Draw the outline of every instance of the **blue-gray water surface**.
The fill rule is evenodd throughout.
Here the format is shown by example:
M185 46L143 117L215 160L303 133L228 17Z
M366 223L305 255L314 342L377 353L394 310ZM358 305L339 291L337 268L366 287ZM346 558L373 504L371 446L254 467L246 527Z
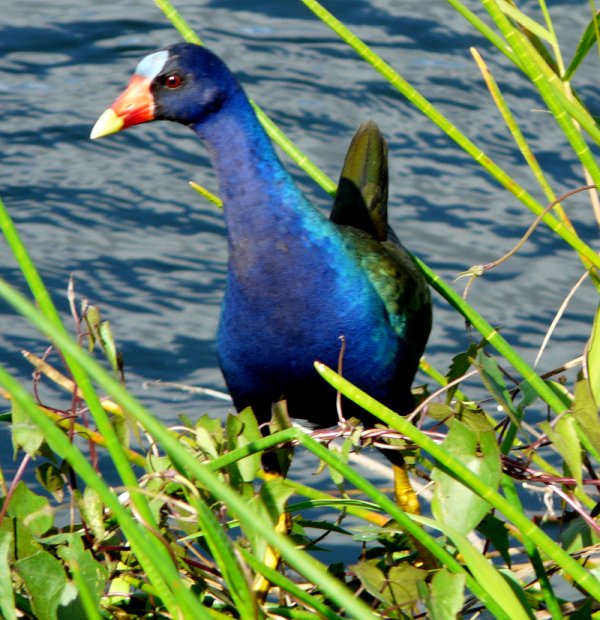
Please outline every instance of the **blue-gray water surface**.
M73 273L78 294L99 305L112 326L125 359L128 386L166 423L174 423L178 413L220 415L228 409L223 403L177 391L142 387L150 379L222 389L224 385L216 364L214 340L226 268L226 233L220 212L187 186L189 179L218 191L204 149L188 129L168 123L149 124L93 143L88 138L94 121L122 90L138 60L150 50L180 40L178 35L150 0L131 0L126 3L92 0L29 1L12 3L0 25L0 101L0 193L57 305L68 321L67 281ZM390 218L404 243L449 283L470 266L495 260L515 244L534 216L486 175L481 168L313 16L300 2L206 0L180 3L178 7L203 40L232 67L249 93L295 142L333 178L337 177L350 138L358 123L370 117L380 125L390 144ZM510 174L544 202L483 85L468 48L475 45L486 58L558 195L584 183L582 172L566 142L532 90L506 60L443 2L332 0L325 4ZM558 307L583 270L574 253L543 226L517 255L475 285L469 301L531 362ZM544 372L582 354L596 304L592 288L585 284L572 301L539 366ZM42 353L47 342L0 301L0 364L26 383L32 370L21 358L21 348ZM434 327L427 353L430 361L443 372L469 341L462 319L436 297ZM584 2L551 2L551 12L569 55L588 18ZM578 195L566 204L581 236L595 246L598 233L585 195ZM593 112L598 113L597 73L592 65L583 69L577 85ZM24 291L27 287L4 241L0 241L0 275ZM318 206L327 208L331 199L284 157L303 189Z

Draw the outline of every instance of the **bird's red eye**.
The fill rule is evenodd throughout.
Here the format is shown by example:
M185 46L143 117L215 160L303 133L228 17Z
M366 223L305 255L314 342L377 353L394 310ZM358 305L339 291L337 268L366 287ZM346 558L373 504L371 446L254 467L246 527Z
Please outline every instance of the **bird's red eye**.
M166 77L164 83L167 88L171 89L175 89L179 87L182 83L183 79L180 75L176 74L171 74Z

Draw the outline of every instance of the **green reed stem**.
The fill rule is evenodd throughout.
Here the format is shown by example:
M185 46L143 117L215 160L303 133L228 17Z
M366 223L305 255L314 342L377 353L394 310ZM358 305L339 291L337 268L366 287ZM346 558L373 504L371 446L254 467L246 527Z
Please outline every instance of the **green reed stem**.
M106 413L103 408L93 385L88 376L80 366L76 358L72 358L67 352L64 356L66 362L80 391L96 422L99 431L106 443L106 447L124 484L133 489L137 484L137 479L124 449ZM49 335L52 340L56 335L67 336L67 331L47 290L1 199L0 200L0 227L18 264L41 311L53 327ZM148 523L153 523L153 518L145 498L134 492L132 499L138 511Z
M492 97L525 161L530 168L549 202L553 202L556 198L555 193L546 178L536 158L503 96L501 91L488 66L475 48L471 48L471 52L481 72ZM566 216L564 210L560 204L555 204L554 209L558 217L561 221L565 222Z
M315 0L301 0L307 7L350 46L418 109L432 121L490 174L498 182L510 192L535 214L540 216L544 211L544 207L537 201L521 186L488 157L485 153L463 134L424 97L403 78L388 64L376 54L353 33ZM569 228L548 213L542 219L553 231L597 268L600 267L600 257ZM600 128L596 132L600 139Z
M574 152L588 171L597 187L600 187L600 170L591 151L573 120L574 118L596 142L600 144L600 129L587 110L565 91L565 85L539 54L531 42L505 15L495 0L482 0L482 4L486 9L519 59L521 65L531 84L535 85L552 115L570 143ZM596 262L590 261L593 265L597 266Z

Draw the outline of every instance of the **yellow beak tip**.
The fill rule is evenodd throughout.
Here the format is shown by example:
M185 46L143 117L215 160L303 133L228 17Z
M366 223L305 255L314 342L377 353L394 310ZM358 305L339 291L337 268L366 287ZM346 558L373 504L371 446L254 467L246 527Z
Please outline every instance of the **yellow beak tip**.
M103 112L96 122L91 132L90 137L92 139L100 138L120 131L123 127L124 122L122 118L117 115L113 110L109 108Z

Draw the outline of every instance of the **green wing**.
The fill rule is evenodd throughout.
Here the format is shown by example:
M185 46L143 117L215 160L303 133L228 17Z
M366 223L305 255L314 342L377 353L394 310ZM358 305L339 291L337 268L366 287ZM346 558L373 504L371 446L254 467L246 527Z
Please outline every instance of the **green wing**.
M422 354L431 328L431 301L429 288L422 274L387 222L388 175L387 158L387 145L376 124L370 121L358 127L347 152L330 218L332 222L338 224L348 248L355 257L383 301L388 313L390 322L397 334L408 343L417 358Z

